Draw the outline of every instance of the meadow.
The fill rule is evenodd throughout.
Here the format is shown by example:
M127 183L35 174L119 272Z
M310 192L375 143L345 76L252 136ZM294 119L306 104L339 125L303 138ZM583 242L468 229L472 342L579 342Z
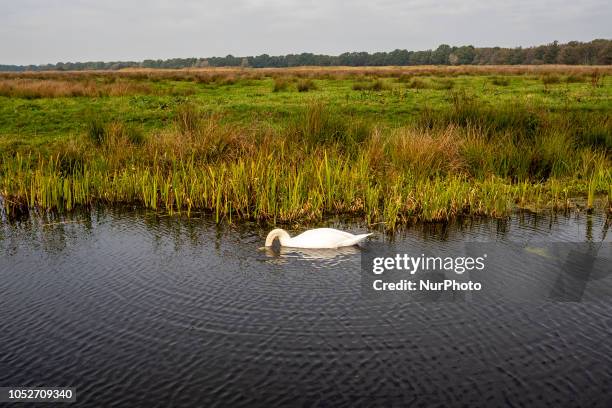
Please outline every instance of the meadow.
M311 223L330 215L360 216L370 224L382 223L389 230L412 221L442 221L465 215L503 217L515 211L591 209L598 204L610 211L612 192L612 66L549 66L482 66L350 68L346 67L266 69L216 68L212 69L0 73L0 191L6 214L11 217L35 211L61 212L94 205L135 205L170 214L211 213L219 223L245 219L274 223Z

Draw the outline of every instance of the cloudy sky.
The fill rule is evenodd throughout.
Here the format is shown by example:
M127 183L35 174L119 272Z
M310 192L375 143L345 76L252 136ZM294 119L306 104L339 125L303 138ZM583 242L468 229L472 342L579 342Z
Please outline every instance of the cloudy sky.
M239 56L267 53L271 55L306 52L337 54L347 51L389 51L397 48L415 50L434 48L441 43L456 45L472 44L476 46L530 46L558 40L562 42L573 40L587 41L596 38L612 38L612 6L609 0L521 0L517 1L501 0L354 0L350 1L332 0L217 0L105 0L0 0L0 64L31 64L100 60L138 60L153 58L224 56L228 54Z

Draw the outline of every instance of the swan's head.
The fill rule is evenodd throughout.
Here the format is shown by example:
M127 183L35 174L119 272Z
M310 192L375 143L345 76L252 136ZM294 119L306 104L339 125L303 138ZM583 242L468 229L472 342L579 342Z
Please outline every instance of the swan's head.
M282 244L283 246L285 241L291 238L290 236L285 230L277 228L278 229L273 229L267 236L265 244L266 248L272 246L275 239L278 238L282 247Z

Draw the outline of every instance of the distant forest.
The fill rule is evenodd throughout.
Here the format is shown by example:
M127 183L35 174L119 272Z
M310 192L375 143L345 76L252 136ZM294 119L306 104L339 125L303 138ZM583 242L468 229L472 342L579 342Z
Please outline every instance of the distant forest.
M59 62L55 64L21 66L17 65L0 65L0 71L83 70L114 70L131 67L138 68L179 68L212 67L252 67L256 68L273 67L317 66L399 66L422 65L515 65L524 64L528 65L551 64L586 65L612 65L612 40L597 39L590 42L573 41L565 44L560 44L556 41L550 44L524 48L476 47L470 45L458 47L443 44L434 50L412 51L397 49L390 52L348 52L337 56L321 55L309 53L291 54L280 56L271 56L264 54L257 56L237 57L230 55L223 57L197 58L178 58L159 60L101 62Z

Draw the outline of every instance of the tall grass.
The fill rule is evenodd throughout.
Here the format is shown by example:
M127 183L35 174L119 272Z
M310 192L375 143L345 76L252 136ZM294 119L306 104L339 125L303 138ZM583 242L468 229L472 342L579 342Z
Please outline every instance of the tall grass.
M17 78L19 79L4 79L0 80L0 96L23 98L27 99L42 98L73 97L83 97L118 96L140 94L150 94L154 91L149 85L145 84L122 80L111 83L100 83L91 80L81 81L55 80L57 79L42 80Z
M348 121L340 115L336 114L333 109L321 101L313 100L306 107L303 112L289 130L288 136L297 142L311 148L324 145L338 145L346 151L350 151L354 149L368 137L371 131L371 125L367 122L358 118Z
M377 79L369 82L360 82L353 84L352 89L359 91L379 91L391 89L389 85L380 79Z
M317 88L316 84L315 83L312 79L302 79L298 81L296 85L298 92L307 92L311 90L316 90Z
M202 112L195 105L182 105L176 110L171 128L144 136L139 129L115 122L91 124L87 133L59 146L53 154L4 154L0 170L0 190L8 215L30 210L65 211L97 203L137 205L159 211L190 214L194 211L209 211L217 221L243 219L262 220L272 223L309 222L333 213L361 216L369 223L384 222L389 230L412 220L444 220L461 215L505 216L515 209L569 208L572 196L585 196L589 207L594 207L597 194L610 194L612 179L609 151L581 140L582 135L576 126L556 119L552 112L534 111L527 107L497 108L479 104L459 94L449 109L411 126L390 129L363 122L341 120L332 106L313 100L293 123L281 129L258 124L247 127L226 124L217 116Z
M493 85L500 86L507 86L510 84L510 80L508 79L509 78L496 76L496 77L491 78L491 82Z
M278 77L274 79L273 86L273 92L277 92L286 91L288 90L291 84L291 79L287 77Z

